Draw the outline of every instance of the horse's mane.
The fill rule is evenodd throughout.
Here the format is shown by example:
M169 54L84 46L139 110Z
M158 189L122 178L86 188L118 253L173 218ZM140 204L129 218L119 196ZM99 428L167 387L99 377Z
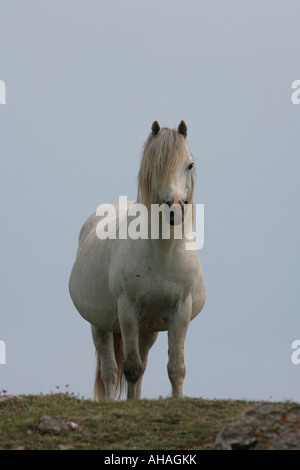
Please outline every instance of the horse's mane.
M152 132L149 136L144 145L138 177L138 202L147 205L161 203L158 199L159 192L163 194L170 183L179 165L189 152L185 137L187 135L175 129L163 128L159 128L158 124L154 123L152 127ZM154 125L157 124L158 128Z

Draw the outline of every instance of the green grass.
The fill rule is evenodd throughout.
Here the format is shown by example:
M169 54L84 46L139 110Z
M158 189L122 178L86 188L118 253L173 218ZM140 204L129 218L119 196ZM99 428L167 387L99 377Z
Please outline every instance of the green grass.
M128 401L121 401L113 403L101 403L90 400L76 398L67 394L59 394L23 396L21 400L12 400L0 402L0 449L13 449L18 448L40 450L57 450L62 446L67 449L90 450L94 449L117 450L184 450L211 449L218 431L227 420L245 410L252 403L240 400L206 400L193 398ZM42 415L53 415L78 424L78 429L66 431L56 434L51 431L41 431L38 427Z

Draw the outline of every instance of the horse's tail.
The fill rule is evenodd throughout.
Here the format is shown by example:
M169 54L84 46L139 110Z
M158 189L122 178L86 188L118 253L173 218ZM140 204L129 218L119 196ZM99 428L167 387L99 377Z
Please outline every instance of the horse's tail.
M99 356L96 350L96 370L94 388L94 398L99 401L104 401L106 400L106 396L104 384L102 380L100 369L101 365Z
M121 334L113 333L114 345L114 351L117 364L118 368L117 385L117 390L116 390L119 400L124 390L125 390L126 382L123 370L123 364L124 360L122 338ZM101 375L101 364L100 359L98 354L96 353L97 358L96 369L95 381L94 388L94 393L95 399L101 401L105 401L106 399L105 387Z

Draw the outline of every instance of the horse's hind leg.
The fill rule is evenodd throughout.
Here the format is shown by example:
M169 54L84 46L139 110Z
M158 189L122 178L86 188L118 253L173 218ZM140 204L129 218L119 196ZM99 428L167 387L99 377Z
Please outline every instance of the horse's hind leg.
M101 382L103 382L105 390L105 396L106 400L115 400L116 394L117 381L118 373L118 368L115 357L114 349L113 336L113 332L107 332L96 327L92 325L92 335L94 344L100 360L100 371L101 377L96 377L95 386L95 391L101 389ZM97 394L101 396L101 392Z
M153 345L157 338L158 334L158 332L143 332L145 333L140 333L139 338L139 345L140 355L142 363L142 369L140 378L138 380L136 387L136 397L139 398L141 397L141 388L143 375L146 369L148 357L148 354L150 349Z

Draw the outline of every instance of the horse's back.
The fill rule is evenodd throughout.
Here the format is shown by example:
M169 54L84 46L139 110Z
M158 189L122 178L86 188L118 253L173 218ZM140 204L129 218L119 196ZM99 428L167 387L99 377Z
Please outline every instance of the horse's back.
M77 252L78 252L89 234L94 230L97 224L99 218L97 217L96 212L93 212L89 217L84 223L80 231L79 235L78 244L78 248Z

